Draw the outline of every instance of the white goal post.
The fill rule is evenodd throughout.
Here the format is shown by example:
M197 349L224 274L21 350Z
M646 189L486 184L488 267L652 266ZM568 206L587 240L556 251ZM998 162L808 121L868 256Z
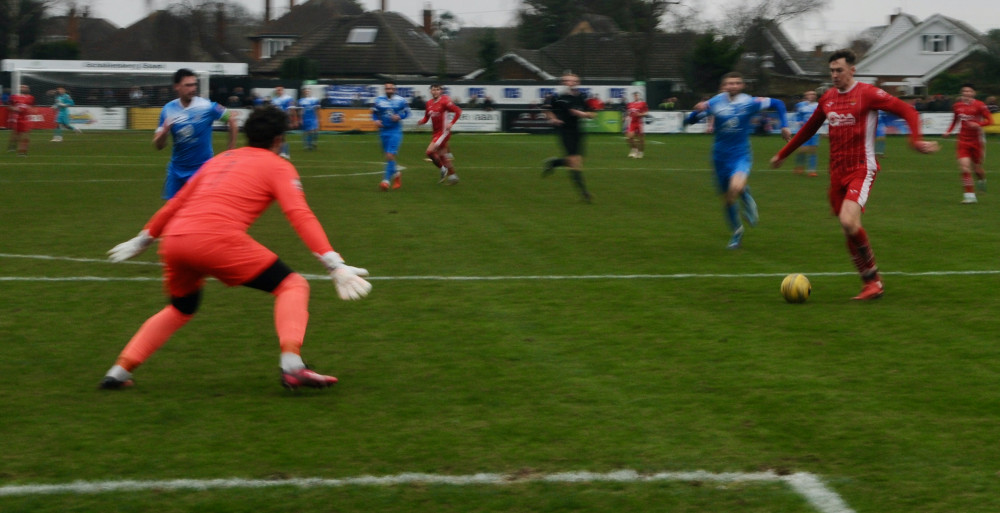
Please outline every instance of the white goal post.
M209 81L211 76L247 76L249 66L244 63L137 61L52 60L24 59L4 59L0 65L0 71L11 73L10 91L15 94L26 80L30 78L49 84L61 84L71 81L75 86L122 88L141 86L172 84L171 75L179 69L188 68L195 72L199 80L199 94L207 98L210 92Z

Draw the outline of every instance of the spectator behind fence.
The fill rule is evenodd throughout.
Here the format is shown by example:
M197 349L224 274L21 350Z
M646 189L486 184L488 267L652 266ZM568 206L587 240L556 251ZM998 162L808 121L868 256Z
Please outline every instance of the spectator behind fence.
M988 96L985 101L987 108L991 113L995 113L1000 112L1000 106L997 102L997 98L994 96Z

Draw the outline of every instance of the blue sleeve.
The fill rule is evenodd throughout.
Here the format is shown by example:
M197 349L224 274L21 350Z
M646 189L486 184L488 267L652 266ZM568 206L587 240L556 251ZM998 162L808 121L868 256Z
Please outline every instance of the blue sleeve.
M402 108L398 112L400 119L405 119L409 117L411 111L408 105L405 100L401 100Z
M709 114L707 110L703 111L691 111L688 115L684 120L684 124L694 124L706 118Z
M371 109L372 116L372 120L375 121L379 120L378 110L377 105L373 103L373 105Z
M783 101L773 98L769 98L772 107L778 112L781 125L781 128L786 128L788 127L786 106Z

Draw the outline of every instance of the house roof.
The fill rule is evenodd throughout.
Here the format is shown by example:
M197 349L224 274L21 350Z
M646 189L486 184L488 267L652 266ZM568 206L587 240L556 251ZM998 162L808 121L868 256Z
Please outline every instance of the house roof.
M82 54L86 54L88 50L112 36L121 29L106 19L75 15L77 26L77 44ZM56 16L48 18L42 26L42 32L38 41L69 39L70 35L70 16Z
M317 62L321 75L325 78L392 76L437 76L444 66L445 76L461 76L475 69L475 63L456 52L450 52L425 34L420 26L399 13L374 11L361 14L328 18L325 22L302 35L295 44L267 59L251 66L251 72L267 75L277 74L284 59L295 57L307 57ZM375 38L369 43L347 43L348 36L354 28L376 28Z
M889 25L878 27L874 27L868 30L874 29L878 30L878 37L868 52L872 52L910 30L914 27L920 24L920 20L914 16L903 13L897 13L891 17Z
M776 54L775 71L779 73L800 76L824 75L826 64L824 56L799 49L779 26L773 22L769 22L762 27L763 35Z
M310 32L331 18L348 15L358 15L364 13L363 9L351 0L308 0L307 2L294 6L284 15L267 23L249 39L254 39L279 35L283 36L300 37Z
M202 19L176 16L168 11L162 10L154 13L126 28L118 30L110 37L81 53L81 57L86 59L191 62L245 62L249 59L232 41L231 37L224 41L217 41L214 17L206 16Z
M586 79L634 79L641 64L636 56L646 56L647 75L652 78L671 79L680 79L683 73L683 58L690 50L693 39L690 34L677 34L655 33L649 35L619 32L613 33L591 33L579 32L535 51L523 50L508 53L504 58L511 59L522 58L552 76L558 76L567 71L571 71Z
M964 48L949 55L929 68L922 71L919 76L925 83L937 75L963 60L974 51L988 47L986 39L976 30L966 23L940 14L936 14L900 33L871 51L857 64L858 75L873 76L881 76L886 74L879 72L878 61L897 48L905 44L923 32L928 27L940 22L950 26L970 39L971 43Z

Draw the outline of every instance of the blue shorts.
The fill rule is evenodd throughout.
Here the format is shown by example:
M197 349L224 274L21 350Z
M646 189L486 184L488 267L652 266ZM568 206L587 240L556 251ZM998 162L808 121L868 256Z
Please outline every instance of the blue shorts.
M192 170L181 169L168 165L166 178L162 194L162 198L166 200L171 198L180 190L182 186L186 184L199 168Z
M70 125L70 117L68 112L63 112L57 115L56 124L68 126Z
M728 190L730 180L733 175L741 172L749 175L752 162L752 155L739 156L741 157L722 159L713 159L718 188L720 192L724 192Z
M301 129L307 131L313 131L318 130L318 121L314 119L310 120L304 120L301 125Z
M402 130L392 130L388 131L384 130L380 132L380 137L383 149L385 153L396 155L402 142L403 134Z
M803 146L818 146L820 137L821 136L817 133L810 138L801 145Z

